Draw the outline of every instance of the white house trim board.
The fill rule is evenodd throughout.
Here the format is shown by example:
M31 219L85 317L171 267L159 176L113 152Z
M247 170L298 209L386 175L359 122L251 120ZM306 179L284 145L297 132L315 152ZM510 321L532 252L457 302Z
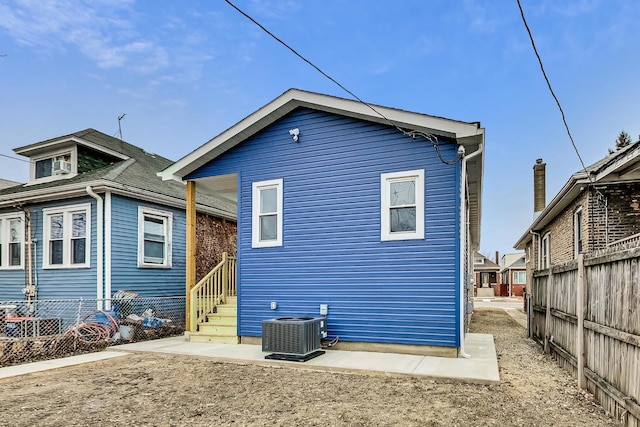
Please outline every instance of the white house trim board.
M112 201L111 192L107 191L104 196L104 295L106 299L105 309L111 309L111 285L112 277L111 273L112 265L112 252L111 248L112 240Z
M91 203L85 203L76 205L47 208L42 209L43 217L43 231L44 235L43 242L43 257L42 264L44 269L81 268L90 268L91 240ZM73 214L78 213L85 213L85 263L71 264L71 243L73 236L73 228L72 224ZM51 232L51 223L50 218L57 215L63 215L63 234L62 239L63 245L62 264L51 264L50 252Z
M252 185L252 247L256 248L283 246L283 179L276 179L274 180L255 182ZM261 233L261 221L263 217L271 217L276 216L276 234L275 238L264 238ZM275 211L271 209L266 210L262 209L262 191L275 190L276 194L275 207Z
M0 270L19 270L24 269L25 259L25 216L23 212L14 212L12 213L0 214L0 243L2 246L2 250L0 262ZM10 247L8 246L12 243L20 243L20 263L17 265L10 265ZM13 220L18 221L21 226L21 231L17 234L20 238L19 242L11 242L11 232L10 227Z
M341 115L386 124L390 123L362 102L296 89L291 89L190 153L160 173L164 180L180 179L277 120L300 106ZM400 126L457 139L465 139L459 143L475 146L484 140L484 130L479 123L469 123L376 105L373 107L394 123Z
M403 172L385 173L381 174L381 241L401 240L424 239L424 169ZM415 229L407 231L396 231L392 230L392 210L398 210L400 209L415 209ZM414 185L413 193L414 199L413 203L397 204L393 203L393 184L399 184L406 185L411 183Z
M138 206L138 268L172 268L172 234L173 212L163 211L143 206ZM161 221L162 226L163 248L163 258L161 262L154 262L149 259L154 258L145 254L145 241L150 239L145 236L145 222L146 218L152 219L156 221Z

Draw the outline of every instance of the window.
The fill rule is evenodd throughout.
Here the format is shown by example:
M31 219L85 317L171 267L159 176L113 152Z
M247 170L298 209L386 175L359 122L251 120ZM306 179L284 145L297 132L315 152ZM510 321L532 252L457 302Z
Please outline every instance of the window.
M550 264L550 235L548 232L542 239L541 246L540 269L545 269L549 268Z
M475 257L474 260L474 264L477 265L484 265L484 258L479 257Z
M524 271L513 271L513 284L519 285L523 285L526 284L526 272Z
M166 212L144 207L138 207L138 267L170 268L172 259L172 212Z
M267 247L282 246L283 200L283 179L258 182L253 183L252 190L252 247Z
M424 239L424 169L412 171L381 174L381 241L394 240Z
M71 153L65 153L59 155L35 160L35 179L39 179L49 177L56 175L63 175L71 172Z
M583 248L582 222L582 210L580 207L574 214L574 258L577 258L580 253L582 252Z
M91 221L90 217L91 207L90 203L73 206L43 209L44 221L44 254L43 264L44 268L65 268L90 267L90 227Z
M18 269L23 268L24 250L24 214L0 215L0 268L5 269L9 269L13 268Z

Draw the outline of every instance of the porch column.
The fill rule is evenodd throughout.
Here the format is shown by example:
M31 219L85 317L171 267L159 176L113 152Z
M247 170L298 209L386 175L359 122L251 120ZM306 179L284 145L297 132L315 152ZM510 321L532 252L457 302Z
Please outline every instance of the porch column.
M196 181L187 181L186 186L186 275L186 314L185 312L186 329L190 331L190 312L191 306L190 291L196 284Z

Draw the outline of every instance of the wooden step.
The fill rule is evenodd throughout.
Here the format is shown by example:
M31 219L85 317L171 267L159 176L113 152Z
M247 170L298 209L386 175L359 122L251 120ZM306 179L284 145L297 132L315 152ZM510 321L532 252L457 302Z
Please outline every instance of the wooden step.
M227 299L226 304L229 305L236 305L237 307L237 296L229 296L225 298Z
M215 314L223 316L237 316L237 306L227 305L218 305L216 309L217 311Z
M203 323L199 325L199 333L206 334L214 336L237 336L237 325L215 325L213 324Z
M189 341L192 342L206 343L219 344L238 344L240 339L236 336L215 336L204 334L200 332L196 332L189 335Z
M207 315L207 319L205 323L219 325L237 325L237 315L229 316L215 313Z

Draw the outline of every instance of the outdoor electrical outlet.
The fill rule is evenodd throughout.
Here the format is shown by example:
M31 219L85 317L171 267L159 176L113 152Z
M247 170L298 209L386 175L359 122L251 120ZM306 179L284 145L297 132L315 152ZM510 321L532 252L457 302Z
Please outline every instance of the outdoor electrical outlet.
M320 304L320 315L326 316L328 313L328 305L326 304Z
M273 310L277 309L277 302L271 302L270 305L271 310Z

